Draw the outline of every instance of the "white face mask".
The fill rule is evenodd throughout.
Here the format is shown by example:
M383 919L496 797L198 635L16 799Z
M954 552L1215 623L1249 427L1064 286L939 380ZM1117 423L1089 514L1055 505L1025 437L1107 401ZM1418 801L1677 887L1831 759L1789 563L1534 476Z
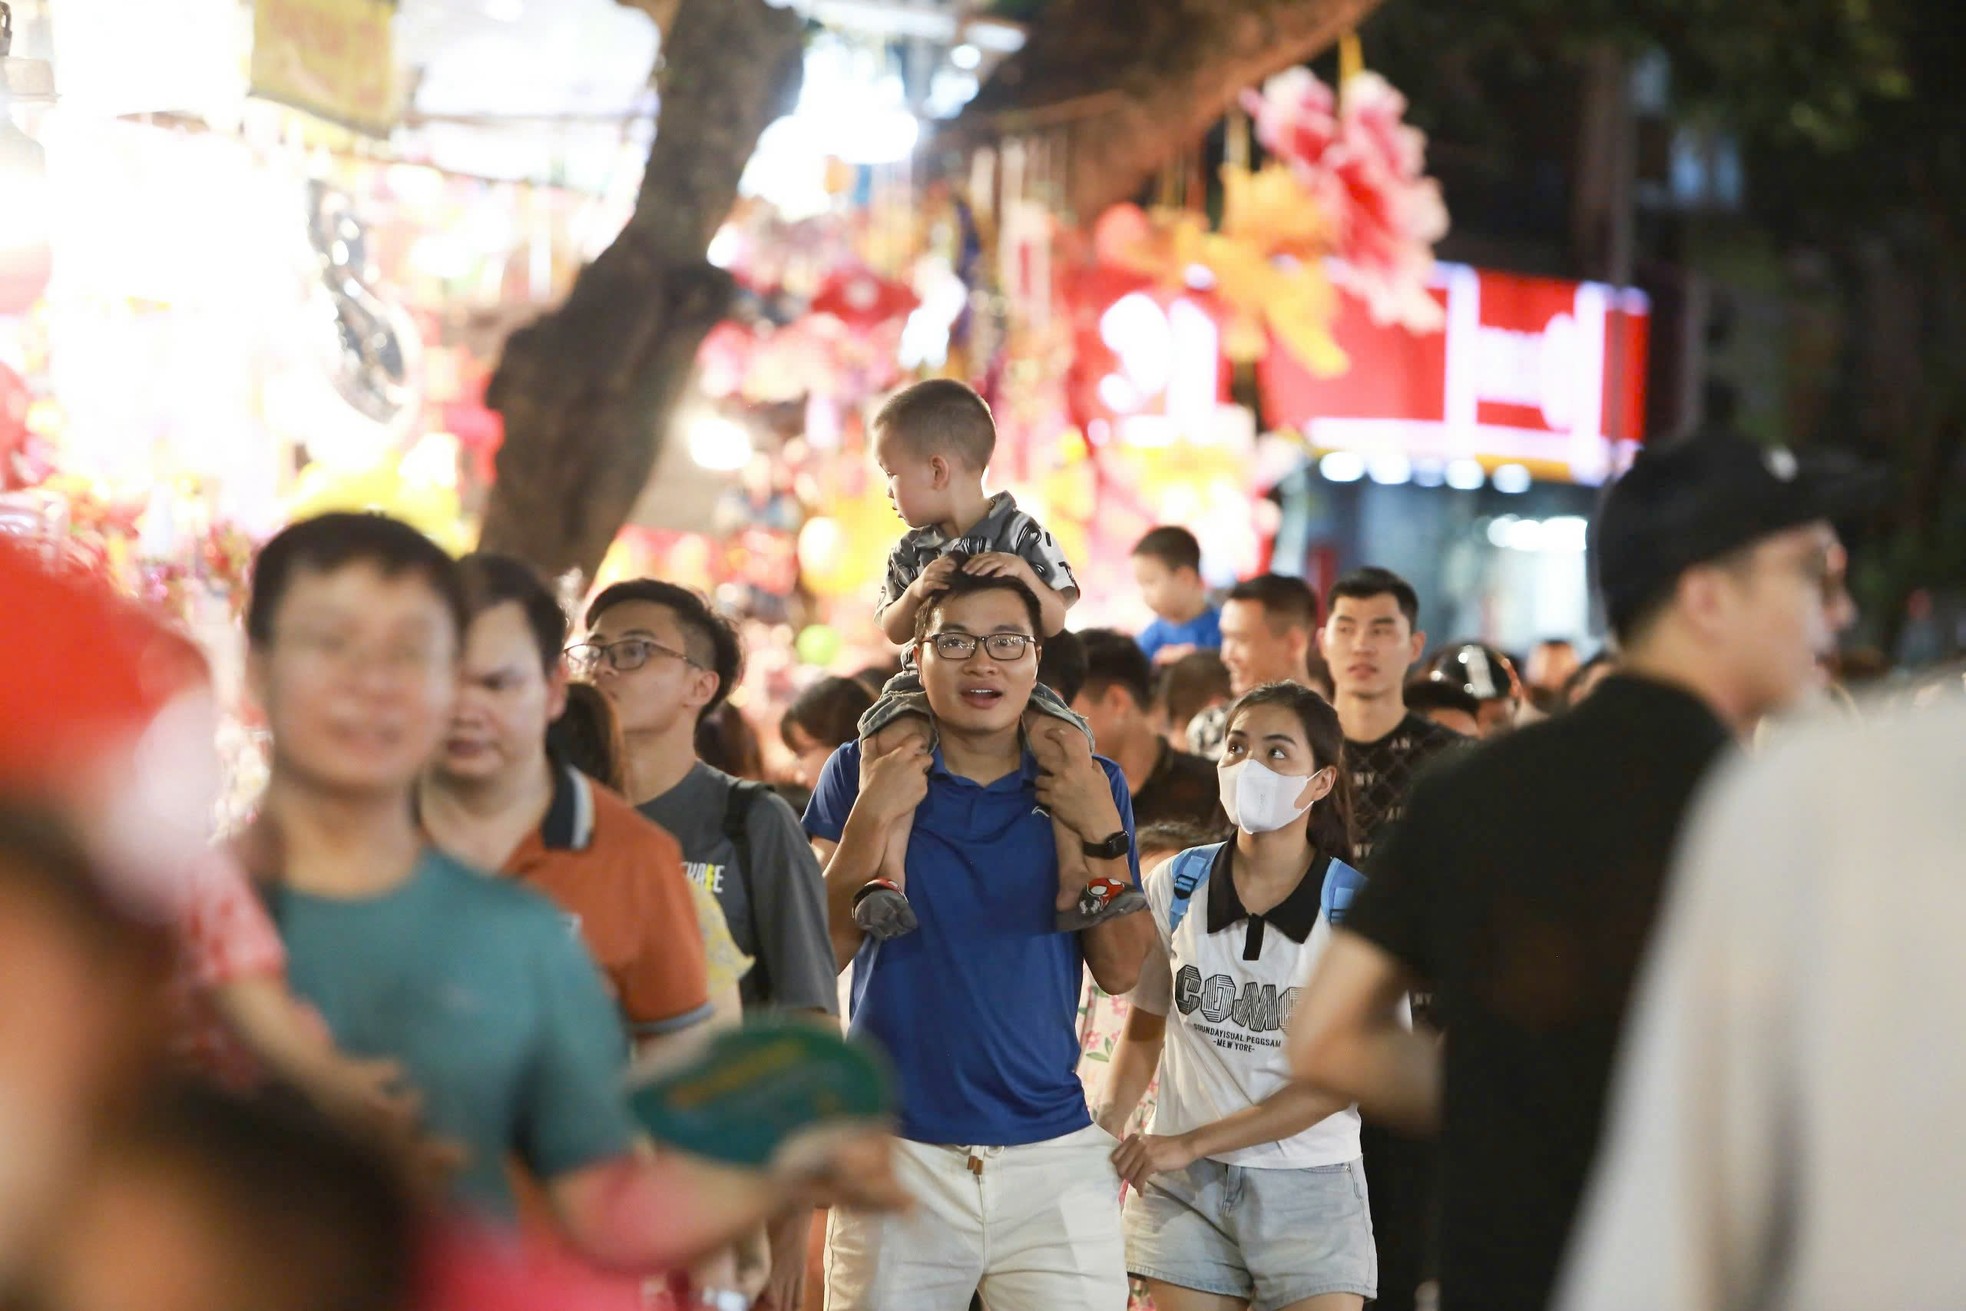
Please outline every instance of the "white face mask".
M1297 804L1317 774L1298 776L1280 774L1253 760L1245 760L1235 764L1218 766L1221 804L1231 820L1239 829L1255 834L1271 832L1287 826L1309 811L1311 803Z

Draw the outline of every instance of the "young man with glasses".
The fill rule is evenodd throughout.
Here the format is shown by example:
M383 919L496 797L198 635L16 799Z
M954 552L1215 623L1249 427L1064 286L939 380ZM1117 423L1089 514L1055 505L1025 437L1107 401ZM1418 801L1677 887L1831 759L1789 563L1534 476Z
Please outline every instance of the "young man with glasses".
M1059 875L1053 820L1071 830L1095 876L1138 887L1130 799L1120 768L1093 756L1084 732L1048 718L1026 736L1024 715L1038 681L1040 608L1029 588L1012 578L959 574L917 613L915 657L938 731L934 748L911 742L869 763L863 784L860 741L841 746L823 771L805 826L828 859L826 878L834 949L841 968L852 962L852 1031L880 1042L895 1062L901 1094L899 1169L918 1206L899 1221L835 1208L828 1237L828 1311L963 1311L978 1288L993 1311L1123 1311L1127 1291L1112 1137L1093 1124L1078 1075L1077 1008L1084 969L1109 993L1126 993L1136 982L1152 929L1145 914L1113 917L1076 932L1060 932L1053 903ZM919 923L911 934L876 942L855 920L853 897L882 860L893 825L914 816L906 863Z
M766 788L750 788L700 760L695 747L696 722L725 702L739 677L743 657L736 632L696 594L677 585L645 578L606 588L588 608L589 640L569 649L577 671L589 677L614 706L626 747L630 801L681 843L688 877L716 893L739 948L757 962L741 985L745 1007L835 1012L836 982L828 936L823 879L794 812Z
M1647 450L1608 492L1592 524L1594 562L1609 624L1621 647L1620 668L1582 707L1444 762L1419 780L1402 819L1376 851L1368 880L1298 1004L1292 1041L1298 1075L1393 1123L1441 1134L1440 1305L1444 1311L1545 1306L1599 1136L1609 1072L1683 817L1709 769L1762 718L1794 705L1826 686L1823 664L1853 616L1833 519L1869 498L1869 482L1724 433ZM1398 1008L1409 992L1429 987L1447 1038L1443 1044L1401 1025Z
M639 579L608 587L589 605L589 640L569 650L577 671L591 679L615 709L625 744L630 801L681 844L687 876L716 895L738 948L756 962L739 985L746 1014L772 1009L834 1016L838 1006L837 971L828 934L825 886L817 860L790 805L762 785L742 782L698 758L697 722L725 702L741 675L742 651L737 633L694 592L661 580ZM808 1260L810 1212L780 1219L769 1234L775 1300L788 1303Z

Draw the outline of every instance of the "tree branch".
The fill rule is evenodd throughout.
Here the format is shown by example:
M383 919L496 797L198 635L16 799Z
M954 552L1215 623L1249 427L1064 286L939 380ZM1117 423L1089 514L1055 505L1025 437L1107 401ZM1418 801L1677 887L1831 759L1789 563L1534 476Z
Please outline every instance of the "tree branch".
M1381 0L1170 0L1145 6L1134 0L1074 0L1033 26L1030 43L1001 67L945 137L958 150L1002 135L1047 128L1064 135L1069 159L1068 202L1078 220L1088 221L1112 203L1129 198L1164 163L1191 148L1245 88L1323 51L1375 9Z
M699 344L727 309L734 290L728 275L706 263L708 243L733 206L740 177L764 128L790 104L800 85L805 28L796 14L758 0L684 0L667 29L657 81L663 95L659 123L634 212L615 242L579 274L564 304L511 335L487 391L487 403L504 417L506 431L481 539L486 548L517 554L552 574L577 567L591 577L648 481L675 406L684 395Z

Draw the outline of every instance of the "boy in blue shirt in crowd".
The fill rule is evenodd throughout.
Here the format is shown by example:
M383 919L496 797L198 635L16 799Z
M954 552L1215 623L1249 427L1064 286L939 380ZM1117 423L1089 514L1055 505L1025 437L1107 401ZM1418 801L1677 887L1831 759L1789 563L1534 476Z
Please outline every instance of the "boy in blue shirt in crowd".
M1169 664L1196 650L1218 650L1222 644L1219 609L1212 605L1200 572L1201 556L1199 542L1190 531L1176 526L1158 526L1145 535L1131 553L1135 577L1144 599L1157 618L1139 635L1138 644L1157 667Z

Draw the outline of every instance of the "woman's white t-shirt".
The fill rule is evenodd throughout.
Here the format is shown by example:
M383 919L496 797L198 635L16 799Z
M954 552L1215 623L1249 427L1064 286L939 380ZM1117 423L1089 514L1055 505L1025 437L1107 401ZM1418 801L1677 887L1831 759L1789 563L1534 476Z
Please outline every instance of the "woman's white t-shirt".
M1229 866L1232 843L1185 851L1148 875L1145 888L1157 932L1132 1001L1137 1007L1169 1017L1152 1134L1182 1134L1262 1102L1290 1082L1284 1035L1297 998L1364 876L1342 861L1315 858L1299 888L1265 914L1251 916L1239 903ZM1360 1157L1359 1115L1349 1106L1291 1137L1213 1156L1224 1164L1260 1168L1304 1168L1340 1164Z

